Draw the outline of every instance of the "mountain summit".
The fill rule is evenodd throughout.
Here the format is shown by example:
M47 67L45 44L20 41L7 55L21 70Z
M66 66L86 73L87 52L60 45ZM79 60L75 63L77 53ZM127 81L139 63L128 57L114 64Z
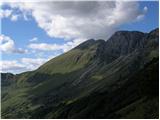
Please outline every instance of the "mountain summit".
M4 77L8 74L3 74L2 83L2 118L158 118L158 81L159 35L159 29L155 29L149 33L144 33L136 31L119 31L112 35L107 41L103 40L97 40L91 39L81 44L64 54L52 59L41 66L37 70L16 75L12 75L13 81L6 85L7 81L11 81L8 77Z

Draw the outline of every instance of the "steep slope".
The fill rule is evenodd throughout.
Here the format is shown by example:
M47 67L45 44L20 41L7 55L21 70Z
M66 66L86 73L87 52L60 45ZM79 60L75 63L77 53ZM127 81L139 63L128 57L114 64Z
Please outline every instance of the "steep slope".
M60 109L57 117L56 115L56 118L158 118L158 87L159 80L158 79L158 73L159 75L158 68L158 59L154 58L151 62L146 64L142 70L136 72L134 75L130 76L126 83L117 89L116 89L109 93L105 91L106 92L101 92L97 91L93 93L88 96L78 100L70 104L64 105L64 107L60 107L61 111ZM53 118L55 118L55 115L53 115Z
M11 73L1 73L0 77L1 75L1 86L3 86L1 89L1 98L4 99L8 94L8 90L12 84L14 84L16 82L15 79L15 75Z
M81 44L68 52L57 57L49 61L36 70L35 71L23 73L15 76L16 82L12 83L12 84L7 91L7 96L2 99L2 117L5 118L113 118L114 116L117 118L128 118L125 114L126 110L128 110L126 107L133 103L137 105L136 102L143 99L150 100L142 93L140 93L136 86L139 79L133 77L138 75L143 76L143 71L150 68L146 67L146 64L153 60L153 58L158 58L158 36L158 28L149 33L145 33L134 31L133 32L123 31L116 32L108 41L100 40L89 40ZM152 82L151 80L158 79L151 76L151 79L146 81ZM131 112L130 118L139 118L139 116L134 117ZM153 97L153 102L157 101L157 97ZM151 105L151 115L153 111ZM148 92L146 87L144 91ZM145 112L143 108L141 112ZM141 84L139 88L143 87ZM147 105L149 103L143 103ZM158 114L154 115L157 117ZM120 110L124 108L125 110Z
M8 86L10 86L12 83L13 85L13 83L15 79L15 78L14 74L10 73L1 73L1 84L3 87Z

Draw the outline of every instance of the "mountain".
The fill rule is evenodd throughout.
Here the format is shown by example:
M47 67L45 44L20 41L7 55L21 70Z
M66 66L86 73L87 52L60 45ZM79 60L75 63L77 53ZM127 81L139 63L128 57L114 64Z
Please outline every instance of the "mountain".
M158 89L159 91L158 81L159 37L159 29L156 29L148 33L144 33L136 31L119 31L112 35L107 41L90 39L67 52L47 62L36 70L15 75L12 77L2 77L2 118L158 118L158 107L159 103L158 96Z
M11 86L9 85L13 84L15 78L13 77L15 77L14 74L10 73L1 73L1 84L3 87L7 86Z

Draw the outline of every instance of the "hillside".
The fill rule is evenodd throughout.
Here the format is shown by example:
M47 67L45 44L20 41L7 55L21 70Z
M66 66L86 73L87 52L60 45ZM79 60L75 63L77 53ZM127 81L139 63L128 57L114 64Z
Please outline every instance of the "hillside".
M158 88L159 90L158 81L159 37L159 29L155 29L149 33L144 33L136 31L119 31L114 34L107 40L98 40L90 39L67 52L47 62L34 71L22 73L17 75L10 75L13 77L5 77L9 74L2 74L2 118L158 118Z

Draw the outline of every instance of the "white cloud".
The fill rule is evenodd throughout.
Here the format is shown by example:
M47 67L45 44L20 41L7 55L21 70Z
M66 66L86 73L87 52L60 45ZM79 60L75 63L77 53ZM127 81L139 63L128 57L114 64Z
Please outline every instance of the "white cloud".
M35 20L40 28L44 29L49 36L54 37L68 39L75 39L84 38L88 39L92 38L99 39L107 39L114 32L115 32L118 27L119 26L128 22L136 21L136 20L141 18L145 15L145 11L147 11L147 7L144 7L144 11L142 9L140 12L138 2L132 1L99 1L101 2L93 1L82 1L58 2L54 2L48 1L50 2L44 2L40 4L35 2L29 3L31 2L24 2L15 4L11 4L12 9L17 8L18 8L24 13L32 15Z
M146 13L147 13L148 9L149 8L145 6L143 9L142 14L138 16L137 16L136 20L138 21L143 19L144 18Z
M18 60L4 60L0 61L0 72L5 72L20 73L25 71L29 71L37 69L40 65L44 64L45 62L49 60L49 57L48 59L42 58L22 58Z
M20 19L20 15L18 14L13 13L13 10L11 10L5 9L7 10L0 9L0 16L1 20L3 18L10 18L12 22L13 21L17 21L18 19L19 17Z
M33 38L28 41L31 42L37 42L38 40L38 38L37 37L33 37Z
M35 50L48 51L54 51L63 50L61 51L65 52L73 48L82 42L86 40L84 39L75 39L75 40L67 42L64 44L59 45L61 44L54 44L40 43L32 43L28 45L28 47Z
M20 53L21 54L29 52L26 50L21 49L23 48L15 48L15 45L14 40L13 40L9 37L2 34L0 34L0 52L9 53Z
M11 17L11 21L17 21L19 16L20 15L12 15Z
M31 70L36 69L41 65L47 61L47 59L41 58L23 58L19 61L24 65L25 65L27 69Z
M20 64L15 60L12 61L6 60L2 61L0 61L0 67L1 65L0 70L0 72L10 72L14 73L21 72L23 70L27 70L24 65Z
M49 61L50 60L60 55L60 53L57 54L51 55L50 55L47 60Z
M30 64L39 65L45 62L46 60L47 59L37 58L36 59L30 58L23 58L22 57L21 62L25 64Z
M144 12L145 14L148 10L148 7L146 5L144 8Z
M52 51L53 49L53 51L62 49L62 46L55 44L39 43L31 43L31 45L30 43L28 47L33 49L47 51Z
M6 9L8 10L6 10L0 9L0 18L6 18L10 16L11 16L11 15L13 11L11 10Z

